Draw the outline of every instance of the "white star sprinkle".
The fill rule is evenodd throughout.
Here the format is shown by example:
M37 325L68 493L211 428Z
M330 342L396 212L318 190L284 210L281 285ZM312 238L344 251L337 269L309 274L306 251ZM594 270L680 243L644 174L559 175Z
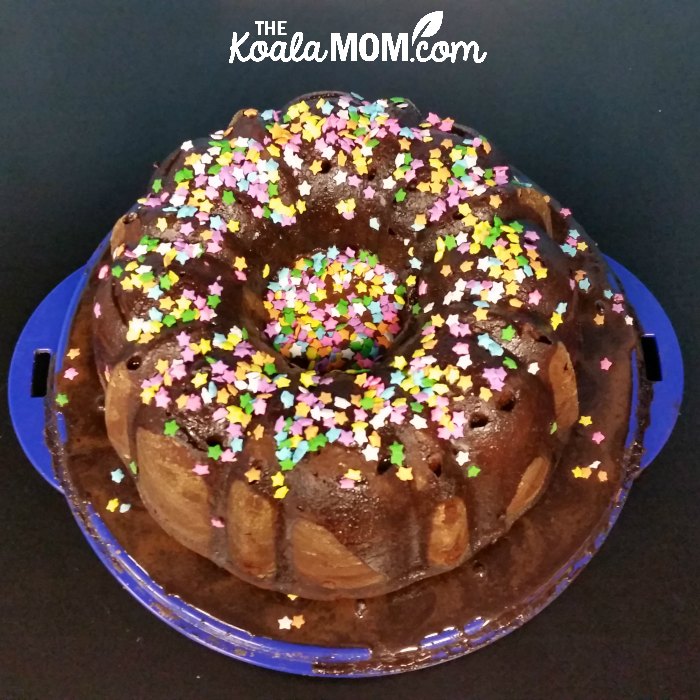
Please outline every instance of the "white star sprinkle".
M469 460L469 452L465 450L460 450L456 456L456 461L460 466L464 466Z
M367 461L378 461L379 448L368 444L362 451L363 455Z
M278 624L280 629L286 630L290 630L292 625L292 619L287 616L284 617L279 619L278 620Z
M410 423L413 427L419 430L427 428L427 421L422 417L416 414L411 420Z

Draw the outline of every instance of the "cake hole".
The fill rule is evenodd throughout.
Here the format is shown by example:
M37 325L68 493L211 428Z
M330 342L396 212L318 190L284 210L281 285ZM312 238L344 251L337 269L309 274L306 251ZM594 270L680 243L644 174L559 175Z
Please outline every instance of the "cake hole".
M398 238L399 238L399 235L393 228L389 227L388 230L388 234L393 237Z
M482 413L475 413L470 417L469 426L473 429L485 427L489 421L488 417Z
M504 391L499 394L496 399L496 404L499 410L507 412L511 412L514 408L516 404L516 397L512 392L508 391Z
M366 611L367 607L366 602L362 599L357 599L355 606L355 613L358 618L362 618Z
M377 474L384 474L392 468L392 464L389 458L385 456L379 460L377 467Z
M368 172L365 178L369 181L373 181L376 177L376 169L372 168L368 170Z
M325 174L329 172L331 168L331 162L328 160L323 160L321 164L320 172L321 172Z
M653 382L657 382L662 380L662 375L661 364L657 341L655 335L651 334L646 334L641 337L641 347L645 362L645 368L647 379Z
M462 219L462 216L458 209L455 209L452 214L452 216L453 220L458 221Z
M274 348L292 364L324 374L333 370L367 370L384 357L401 330L405 315L401 312L407 301L397 290L401 275L381 262L378 255L369 250L348 248L342 251L327 249L298 257L290 266L281 268L267 285L260 317L263 332ZM373 274L372 285L374 297L370 297L365 282L368 272ZM344 271L343 279L338 282L332 269L339 264Z
M442 472L442 460L439 454L428 455L427 462L428 466L435 475L436 477L440 477Z
M96 409L100 412L104 412L105 408L105 401L104 394L102 394L97 397L96 404Z
M139 369L142 361L140 356L136 355L131 357L127 360L126 365L127 369L133 371Z
M535 337L536 342L541 343L547 345L552 345L552 340L547 336L543 334L537 334Z
M208 447L217 447L215 446L223 447L221 441L217 438L213 436L211 436L206 439L206 443Z
M46 397L48 381L48 376L51 359L51 351L42 349L34 351L32 370L30 393L32 398L41 398Z
M411 191L416 191L418 184L418 180L414 179L409 182L405 185L406 190Z
M605 306L602 301L598 300L595 303L596 310L600 313L604 313L605 309Z

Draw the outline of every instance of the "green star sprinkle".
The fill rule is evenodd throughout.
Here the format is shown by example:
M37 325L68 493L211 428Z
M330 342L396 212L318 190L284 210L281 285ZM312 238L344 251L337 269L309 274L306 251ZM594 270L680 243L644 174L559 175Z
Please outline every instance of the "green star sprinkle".
M220 458L223 452L221 445L217 444L208 447L207 454L208 452L208 457L217 460Z
M178 423L174 420L170 420L165 423L164 428L164 434L167 436L173 436L178 432L179 428Z
M505 341L511 341L515 336L515 330L512 325L508 325L502 330L501 335L501 339Z
M393 442L389 447L390 453L390 461L393 465L400 466L404 463L404 448L403 444L397 442Z
M470 465L467 469L467 477L469 478L473 478L478 476L481 470L480 468L475 465Z
M69 400L66 394L64 393L60 393L55 396L55 401L58 405L62 407L68 404Z

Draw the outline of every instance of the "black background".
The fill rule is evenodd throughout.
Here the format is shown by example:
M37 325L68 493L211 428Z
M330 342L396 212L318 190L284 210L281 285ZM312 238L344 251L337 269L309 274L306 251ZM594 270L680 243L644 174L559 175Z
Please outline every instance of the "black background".
M700 4L695 0L466 0L441 3L345 1L200 2L60 0L3 1L0 7L0 355L3 392L11 350L25 320L48 291L87 259L110 226L144 189L151 166L186 139L220 129L241 106L278 107L297 94L325 88L353 90L367 97L404 95L421 107L475 126L489 136L518 166L570 208L606 252L635 272L655 293L669 313L683 344L687 387L683 413L670 443L637 485L612 536L569 591L520 631L469 657L401 677L365 681L300 679L230 660L181 637L136 603L107 573L84 541L62 499L35 474L16 442L5 410L0 428L0 698L215 698L496 697L697 697L700 693L697 526L699 486L697 447L698 274L700 227L697 215L700 89ZM320 64L228 63L231 32L252 30L254 19L287 19L289 29L326 42L329 32L410 32L419 18L435 8L446 11L439 39L475 39L489 55L483 64L325 63Z

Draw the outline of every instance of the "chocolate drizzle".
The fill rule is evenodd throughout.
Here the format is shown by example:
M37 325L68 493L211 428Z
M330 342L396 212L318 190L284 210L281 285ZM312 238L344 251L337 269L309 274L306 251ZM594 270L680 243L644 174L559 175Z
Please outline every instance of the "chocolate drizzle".
M237 191L235 204L217 205L216 215L242 227L217 252L207 251L187 263L164 264L162 251L178 239L181 224L161 207L143 206L114 228L111 256L98 265L75 320L71 343L81 348L79 380L69 386L71 402L63 408L70 438L58 455L64 481L77 509L92 501L129 553L166 589L221 619L256 634L279 637L278 619L293 610L307 622L293 632L293 641L333 646L370 646L374 655L367 669L427 664L432 651L400 652L434 632L480 619L496 635L536 611L553 593L571 559L593 548L627 490L639 447L625 448L639 334L632 311L610 287L605 263L593 243L564 209L541 191L512 182L493 184L447 207L436 223L415 231L421 213L442 206L428 190L407 186L399 207L393 192L347 206L349 191L333 184L343 167L325 159L313 175L312 213L281 228L252 215L258 205L250 194ZM147 277L178 273L165 288L168 294L206 294L213 284L222 287L214 325L189 325L186 347L196 347L232 326L247 329L246 347L267 359L300 397L326 395L351 405L357 393L356 375L336 370L312 379L274 350L260 330L265 269L275 270L330 246L370 249L410 287L400 334L370 375L390 388L404 358L434 357L450 412L433 425L417 421L386 421L377 427L377 459L364 457L358 444L330 443L282 473L279 466L279 421L290 415L278 392L270 391L265 412L249 425L262 427L233 460L218 463L207 448L227 449L229 436L208 402L195 412L176 404L177 383L166 407L140 400L150 381L180 360L182 323L161 329L144 343L124 338L128 326L158 306L120 276L136 256ZM119 486L133 506L127 515L102 510L114 489L102 464L115 461L114 446L125 464L138 463L135 482ZM495 242L515 261L538 272L522 276L505 297L492 296L495 263L484 250ZM172 195L191 154L208 152L206 140L173 155L155 175L151 188ZM364 180L374 182L394 174L399 139L380 139ZM255 139L264 146L268 128L256 112L244 112L219 139ZM422 123L408 102L405 114L396 105L386 108L407 129L409 121L429 141L450 138L434 123ZM504 162L480 138L462 126L451 131L476 145L475 167L485 171ZM231 353L213 348L190 360L183 379L189 382ZM279 191L299 193L300 174L285 160L279 164ZM107 433L102 413L85 409L86 398L102 390L106 386ZM453 643L460 649L478 645L478 633L459 633ZM647 387L640 375L640 427L646 421ZM242 258L247 262L243 279L229 272ZM337 489L348 475L359 480L353 488ZM432 157L419 139L414 157ZM464 416L465 429L449 428L455 416ZM307 166L315 156L310 147L301 151ZM433 416L441 404L433 402L423 415ZM351 98L334 96L335 109ZM290 602L283 592L306 596ZM101 312L91 319L94 298ZM192 467L210 465L197 476ZM491 231L485 244L478 231Z

